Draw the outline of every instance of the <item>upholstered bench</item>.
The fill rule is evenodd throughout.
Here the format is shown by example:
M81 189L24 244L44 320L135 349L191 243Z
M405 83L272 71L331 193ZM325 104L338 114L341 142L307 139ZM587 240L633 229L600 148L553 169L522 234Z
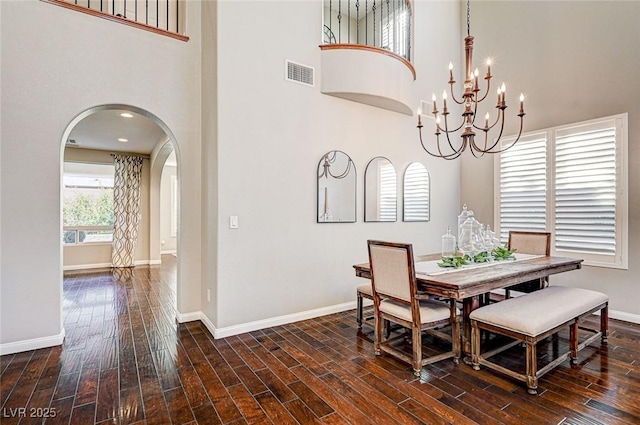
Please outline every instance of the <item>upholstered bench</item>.
M570 356L572 365L577 363L579 351L600 336L603 344L607 344L608 296L600 292L578 288L558 286L552 286L523 296L512 298L476 309L469 315L471 326L472 362L474 370L478 370L483 365L517 379L526 382L530 394L537 394L538 378L546 373ZM554 334L568 325L570 330L570 349L539 370L537 366L536 344L550 335ZM521 342L526 343L526 374L520 374L487 359ZM515 342L482 354L480 333L483 329L491 332L508 336L516 340ZM579 323L582 319L600 309L600 331L580 328ZM593 332L590 337L578 344L578 329Z

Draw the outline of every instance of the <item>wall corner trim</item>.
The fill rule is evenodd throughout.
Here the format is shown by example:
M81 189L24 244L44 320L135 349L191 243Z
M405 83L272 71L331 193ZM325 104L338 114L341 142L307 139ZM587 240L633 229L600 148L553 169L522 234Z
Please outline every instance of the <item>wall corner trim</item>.
M0 345L0 355L4 355L50 347L55 346L62 345L64 340L65 333L64 328L60 334L55 335L24 340L1 344Z
M195 321L200 320L202 320L203 313L200 311L195 311L197 312L183 313L177 313L176 316L178 323L183 323Z

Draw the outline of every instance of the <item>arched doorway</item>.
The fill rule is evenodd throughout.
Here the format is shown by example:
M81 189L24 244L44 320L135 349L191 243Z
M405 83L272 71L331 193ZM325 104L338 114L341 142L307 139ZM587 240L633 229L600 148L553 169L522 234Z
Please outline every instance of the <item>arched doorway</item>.
M63 236L61 277L68 270L87 270L110 267L110 243L104 232L100 237L90 223L66 223L65 206L65 175L69 169L90 174L87 170L112 163L111 153L131 154L143 157L143 175L141 185L141 221L138 228L139 236L135 264L153 266L161 264L161 207L163 198L171 197L171 192L163 193L161 185L163 171L170 155L175 157L174 171L176 185L175 190L179 189L180 150L174 135L165 123L149 111L129 105L112 104L92 107L77 115L68 125L63 134L61 149L61 231ZM180 221L176 219L175 238L175 250L177 254ZM176 288L180 286L179 273L175 273ZM180 269L179 256L175 261ZM177 206L171 213L178 214ZM89 182L86 186L91 188L91 178Z

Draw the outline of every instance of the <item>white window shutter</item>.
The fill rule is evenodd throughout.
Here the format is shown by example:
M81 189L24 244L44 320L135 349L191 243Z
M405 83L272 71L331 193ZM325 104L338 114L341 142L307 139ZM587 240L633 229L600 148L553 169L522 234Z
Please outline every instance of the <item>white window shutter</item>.
M507 243L509 231L545 231L546 227L546 133L537 133L522 139L514 146L500 154L499 197L499 225L501 242ZM513 139L502 142L504 146L510 145L513 141Z
M557 130L556 135L555 201L556 207L555 234L555 245L557 250L562 250L614 256L616 252L616 136L615 120L602 122Z

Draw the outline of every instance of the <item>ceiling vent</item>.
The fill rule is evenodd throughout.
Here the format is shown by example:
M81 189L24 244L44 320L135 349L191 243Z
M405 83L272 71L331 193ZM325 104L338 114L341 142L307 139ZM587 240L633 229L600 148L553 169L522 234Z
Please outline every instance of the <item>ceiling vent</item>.
M314 85L314 68L287 60L285 60L286 68L285 80L302 84L313 87Z

